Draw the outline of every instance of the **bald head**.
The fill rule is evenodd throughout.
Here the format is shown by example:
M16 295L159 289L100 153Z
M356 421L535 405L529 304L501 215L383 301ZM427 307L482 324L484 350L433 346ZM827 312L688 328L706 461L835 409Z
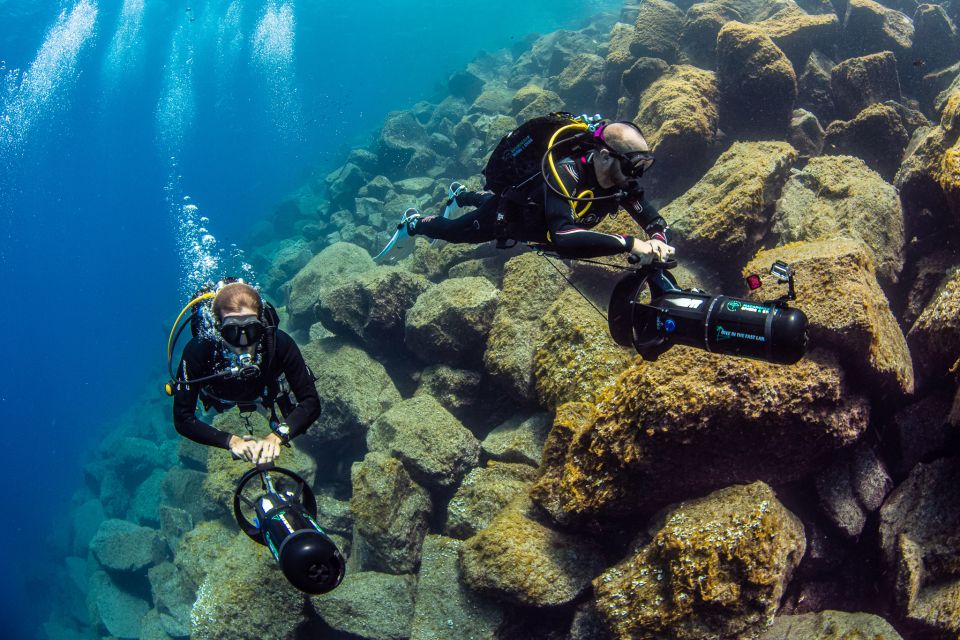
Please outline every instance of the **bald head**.
M619 122L615 122L604 126L603 133L604 142L615 151L624 154L636 151L649 152L649 145L638 129L628 124Z

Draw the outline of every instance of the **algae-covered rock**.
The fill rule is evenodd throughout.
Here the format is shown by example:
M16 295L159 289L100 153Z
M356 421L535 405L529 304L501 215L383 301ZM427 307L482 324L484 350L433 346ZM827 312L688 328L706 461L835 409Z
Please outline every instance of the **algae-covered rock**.
M523 122L534 117L548 113L564 110L564 100L554 92L538 85L529 84L517 90L512 100L512 109L511 113L519 122Z
M918 375L923 380L939 379L955 366L960 356L960 268L954 268L947 272L933 297L909 331L907 337Z
M669 63L675 62L677 58L677 46L684 23L684 13L674 4L665 0L646 0L640 7L636 22L636 33L630 45L630 52L635 57L650 57L663 59Z
M602 82L602 76L604 68L604 59L594 53L581 53L574 56L570 62L557 79L556 84L556 91L564 103L585 108L595 105L599 88Z
M429 493L413 481L401 461L380 452L371 452L360 462L354 463L352 470L353 492L350 501L351 511L354 515L356 528L368 545L370 553L369 566L364 568L399 574L412 572L419 560L421 543L428 530L427 519L432 509Z
M403 341L406 313L412 307L418 296L432 286L425 277L394 267L379 267L356 275L330 289L320 302L318 316L325 326L341 335L357 337L369 348L376 351L394 351Z
M352 203L357 191L364 184L364 171L359 167L349 161L326 176L327 193L333 206L346 207Z
M874 262L867 247L860 241L835 238L808 243L796 243L761 252L744 268L744 273L764 273L775 260L784 260L793 267L796 275L798 307L806 313L809 320L808 331L811 344L835 350L846 367L862 376L864 388L874 393L911 394L914 388L914 374L907 343L885 296L876 279ZM775 288L774 279L764 274L761 278L765 285Z
M534 367L538 397L541 405L550 408L572 401L591 401L629 365L633 355L612 340L606 319L576 291L568 289L561 294L545 314L542 328L535 344Z
M420 383L414 395L426 394L433 397L450 412L456 415L472 408L475 404L481 383L481 376L479 372L451 367L446 365L434 365L424 369L421 375Z
M711 490L732 483L762 480L783 482L802 477L814 469L822 455L854 442L866 429L870 408L865 399L851 392L838 362L826 351L814 351L792 367L787 377L780 366L750 360L718 356L698 350L675 346L653 363L638 361L592 404L572 403L559 408L553 429L544 448L543 473L530 495L559 522L573 521L602 514L631 514L656 508L683 497Z
M529 403L536 399L534 368L535 343L540 332L543 313L568 285L558 276L546 260L532 253L526 253L510 259L506 264L500 299L494 316L484 357L485 369L495 383L519 401Z
M189 636L191 610L195 597L194 590L189 578L178 570L174 564L167 562L151 568L148 573L152 598L161 627L168 630L169 635L176 637L185 637Z
M463 541L436 535L427 535L424 541L410 636L410 640L447 640L454 634L460 638L475 640L499 640L498 629L503 619L503 607L485 599L468 588L461 582L458 560Z
M406 345L425 362L457 365L479 363L493 319L499 291L486 278L471 277L446 280L421 295L406 316Z
M864 55L885 51L891 51L897 55L907 55L912 46L914 33L913 22L903 13L886 7L872 0L849 0L843 22L840 45L848 56Z
M377 154L380 166L389 177L403 177L403 170L417 152L423 150L428 143L427 132L410 111L396 111L388 114L385 120L377 142Z
M102 522L106 519L106 515L99 500L88 500L74 509L72 515L73 541L73 550L78 554L85 555L90 542L96 534Z
M783 134L787 131L797 95L796 75L788 58L758 26L729 21L719 32L717 42L717 81L720 92L720 115L723 128L762 138L768 135Z
M759 640L856 640L860 638L872 640L902 640L902 638L887 621L877 615L866 613L851 613L840 611L827 610L814 613L776 616L771 625L760 636Z
M399 402L377 419L371 426L367 436L368 450L386 452L403 462L414 479L420 484L430 487L452 487L479 461L479 443L472 433L430 395L417 395L410 399Z
M491 431L481 444L483 453L492 460L527 464L537 467L540 463L543 446L552 424L551 416L547 413L539 413L529 416L525 414L514 416Z
M594 580L597 608L617 638L643 638L669 640L698 640L705 638L753 637L764 627L777 610L785 588L806 549L803 524L779 502L771 488L760 481L752 484L728 487L703 498L684 502L672 508L651 527L653 539L638 552Z
M203 486L206 476L205 472L179 467L173 467L166 473L163 482L164 503L185 510L195 522L221 515L221 506L209 499L203 491Z
M413 575L394 575L370 571L348 574L336 589L326 594L312 597L312 602L316 610L327 624L339 631L370 640L406 640L410 635L416 587L416 581Z
M800 69L814 49L829 50L835 45L839 32L839 21L835 13L828 13L811 15L796 5L789 4L765 20L758 22L754 25L766 34L777 47L788 57L795 69Z
M860 158L886 181L892 181L900 165L901 158L909 140L909 135L899 115L895 109L885 104L875 104L866 108L849 121L836 121L830 124L826 130L823 148L824 153L840 155L852 155Z
M960 35L954 22L941 5L932 3L924 3L919 6L913 17L915 32L912 54L923 60L930 69L940 69L956 62L960 55Z
M96 625L102 625L111 637L126 639L135 639L140 637L140 620L150 611L150 606L145 600L122 589L114 583L108 574L102 571L97 571L91 576L87 601L91 620Z
M157 530L140 526L124 520L109 519L102 522L90 543L90 548L99 563L104 567L113 571L134 573L142 570L163 560L166 547Z
M465 542L460 554L460 564L464 582L472 589L500 600L522 605L544 607L569 603L589 588L590 581L603 569L604 561L599 546L593 541L581 536L552 529L534 519L530 502L525 496L521 496L497 516L489 526Z
M853 117L872 104L892 100L897 101L901 100L899 79L896 57L889 50L878 53L845 60L836 65L831 72L831 85L835 103L841 114L847 117Z
M716 52L717 36L721 29L727 22L734 21L745 22L744 17L732 2L698 2L687 10L685 21L679 41L682 51L692 64L704 69L714 69L716 62Z
M159 526L159 511L162 498L162 485L167 473L163 471L157 469L138 486L131 503L127 518L139 524L154 527Z
M737 142L724 152L704 177L683 195L661 209L661 215L668 220L676 233L672 238L680 251L692 253L710 259L721 255L725 266L738 259L744 259L755 251L768 223L767 209L776 202L797 158L797 152L786 142Z
M846 450L816 477L816 488L822 510L843 534L851 538L859 536L863 531L868 517L879 509L887 495L893 488L893 482L883 462L869 444L862 441L855 446Z
M949 247L923 256L919 259L914 267L914 275L902 314L902 321L905 326L911 327L920 316L925 306L932 300L944 278L944 274L951 273L956 267L960 267L960 256Z
M525 464L499 463L491 460L486 467L474 469L464 477L447 507L447 517L445 533L453 537L465 539L470 537L489 526L493 519L515 498L519 495L525 494L537 475L535 468Z
M803 109L795 109L792 116L788 141L798 152L801 157L813 157L819 155L823 147L825 133L816 115Z
M834 116L836 109L832 92L831 79L834 62L819 50L814 50L810 55L799 73L797 105L812 112L818 116L819 120L825 123L829 122Z
M782 244L800 241L811 241L841 237L862 240L874 257L878 275L884 282L897 283L904 263L905 224L900 199L895 189L857 158L846 156L824 156L811 159L802 170L793 172L783 189L781 198L776 204L772 229Z
M330 288L342 282L347 276L374 268L374 262L366 251L355 245L339 242L328 247L312 258L309 263L298 272L289 283L287 309L289 326L294 330L306 330L318 320L315 309L321 299Z
M212 520L201 523L185 534L177 546L175 552L174 563L181 574L190 580L191 585L195 589L201 585L208 572L219 562L219 558L223 551L238 535L235 526L229 527L219 520Z
M901 615L924 630L952 637L960 633L960 580L957 569L960 565L960 547L957 533L960 528L960 496L955 489L960 481L960 458L946 458L927 464L918 464L904 483L892 493L880 511L880 540L883 562L892 579L898 611Z
M344 341L330 338L309 343L302 350L305 361L317 377L316 386L321 400L322 414L315 424L303 437L321 442L335 440L353 436L363 436L371 423L385 411L401 399L399 392L383 366L362 350Z

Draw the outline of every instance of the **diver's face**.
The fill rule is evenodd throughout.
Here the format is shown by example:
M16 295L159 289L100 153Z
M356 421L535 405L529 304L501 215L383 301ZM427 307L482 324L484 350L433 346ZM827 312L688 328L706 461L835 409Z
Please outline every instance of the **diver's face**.
M221 331L225 325L237 324L242 325L252 322L258 318L257 310L246 307L242 307L237 311L224 313L220 319ZM253 354L256 350L259 339L251 341L245 346L232 343L224 338L223 342L232 352L238 355L246 353ZM233 317L233 322L227 322Z
M618 159L613 156L608 149L603 148L598 151L595 157L595 164L598 181L603 188L609 188L615 186L622 188L626 186L629 179L623 172Z

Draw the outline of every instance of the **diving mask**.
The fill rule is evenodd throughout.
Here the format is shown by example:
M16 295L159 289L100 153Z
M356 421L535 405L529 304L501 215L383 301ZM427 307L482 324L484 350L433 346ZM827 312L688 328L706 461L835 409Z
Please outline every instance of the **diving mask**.
M242 348L253 346L262 338L265 332L265 327L256 315L247 315L245 316L230 316L224 319L220 324L219 332L223 340L232 347Z

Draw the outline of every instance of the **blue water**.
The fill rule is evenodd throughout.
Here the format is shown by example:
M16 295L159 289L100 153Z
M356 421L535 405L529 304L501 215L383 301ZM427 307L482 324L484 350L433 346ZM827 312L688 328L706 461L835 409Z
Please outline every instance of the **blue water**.
M165 331L198 276L189 263L191 243L200 237L198 218L213 240L202 249L225 258L209 275L235 271L240 260L228 260L234 242L243 251L248 228L312 173L323 175L343 160L344 149L365 143L389 110L407 108L427 96L480 51L507 47L526 34L578 26L585 17L623 4L613 0L552 0L544 2L434 0L345 3L235 0L147 2L143 0L0 1L0 276L7 302L0 325L7 346L0 388L0 423L5 441L5 485L0 540L4 578L0 585L5 637L37 637L36 625L44 620L48 581L65 578L50 572L62 519L82 479L81 468L120 414L147 391L161 393ZM184 204L195 204L196 212L185 217Z

